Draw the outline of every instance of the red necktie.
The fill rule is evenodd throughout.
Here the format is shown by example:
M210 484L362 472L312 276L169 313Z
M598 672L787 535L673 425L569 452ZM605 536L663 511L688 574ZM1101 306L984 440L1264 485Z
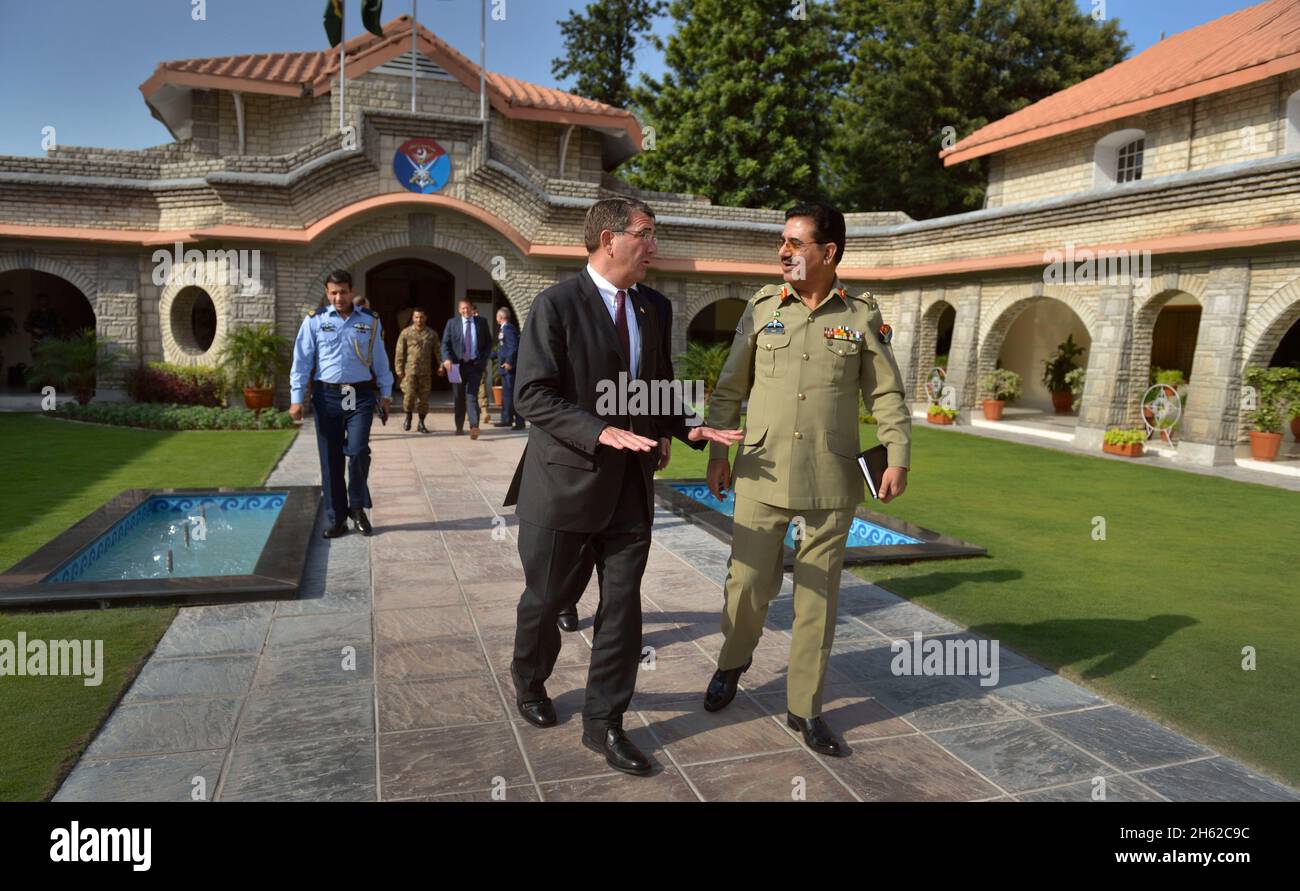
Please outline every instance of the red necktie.
M630 337L626 314L626 293L623 289L616 291L615 322L623 357L630 370Z

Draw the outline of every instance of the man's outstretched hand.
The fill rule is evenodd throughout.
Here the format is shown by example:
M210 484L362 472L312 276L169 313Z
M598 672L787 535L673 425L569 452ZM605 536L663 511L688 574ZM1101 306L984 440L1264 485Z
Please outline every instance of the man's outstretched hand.
M601 432L598 438L598 442L603 445L620 450L631 450L645 452L659 448L659 442L613 426L606 426Z
M707 426L702 425L691 428L687 438L691 441L696 442L702 440L722 444L729 447L738 443L743 439L744 429L721 430Z

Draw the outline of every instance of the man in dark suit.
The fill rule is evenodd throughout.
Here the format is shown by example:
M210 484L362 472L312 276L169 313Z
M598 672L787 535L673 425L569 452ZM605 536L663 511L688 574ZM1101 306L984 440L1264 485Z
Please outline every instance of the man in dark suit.
M671 301L661 293L646 286L638 284L632 287L632 292L645 298L658 316L661 339L661 351L667 362L669 380L675 377L671 359L671 331L673 310ZM699 447L687 437L690 430L683 419L672 419L673 423L666 427L660 439L660 458L655 470L663 470L671 460L671 436L675 436L695 449ZM586 588L595 565L595 556L589 548L584 550L578 575L580 580L579 597ZM577 632L579 625L576 599L573 605L559 613L557 624L560 629L567 632Z
M450 374L453 363L459 366L460 383L453 383L456 435L464 434L464 420L468 410L471 439L477 439L480 431L477 395L492 347L490 333L486 320L474 315L474 307L468 299L462 299L457 307L459 315L449 320L444 330L442 341L443 366Z
M562 644L556 616L580 596L576 575L584 548L589 548L605 582L596 619L583 715L583 745L605 756L608 765L630 774L648 774L652 765L622 730L622 718L634 691L641 646L640 581L647 562L653 513L652 476L660 457L660 438L672 420L646 412L633 413L625 399L608 399L611 386L667 380L669 374L657 314L629 288L643 277L656 251L654 212L643 202L619 198L597 201L587 213L583 235L590 262L577 277L547 289L535 299L520 343L516 400L530 425L528 442L504 503L517 505L519 551L527 584L518 606L512 675L519 712L534 726L554 726L557 715L545 688ZM692 444L738 442L742 431L716 431L700 425L689 434Z
M510 310L503 306L498 309L496 318L498 323L497 348L494 355L499 367L502 381L502 419L492 426L499 427L513 427L516 431L525 429L524 419L519 415L514 402L514 387L519 339L518 329L510 322Z

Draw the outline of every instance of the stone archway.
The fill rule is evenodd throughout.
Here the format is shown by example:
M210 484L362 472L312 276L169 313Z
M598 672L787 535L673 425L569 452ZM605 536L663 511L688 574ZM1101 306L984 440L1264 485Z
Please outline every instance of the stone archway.
M350 269L377 254L388 252L416 251L426 248L434 248L464 257L488 273L509 302L515 319L522 326L526 321L533 297L540 290L538 276L525 266L526 260L514 247L494 236L500 250L498 254L490 254L477 245L464 239L435 232L418 240L411 238L409 231L404 230L370 238L335 254L322 268L313 281L308 292L314 295L323 294L325 278L332 269ZM319 304L310 302L300 307L299 315Z
M124 347L133 350L134 342L119 343L108 336L102 322L96 286L89 277L68 263L29 252L0 254L0 306L9 311L14 331L0 342L0 386L26 387L22 367L30 364L32 346L41 337L69 337L86 328L94 329L102 345L119 352ZM113 384L109 379L100 385Z
M1284 336L1296 325L1300 323L1300 276L1274 292L1264 303L1251 313L1246 324L1242 354L1243 359L1240 371L1241 381L1245 380L1245 370L1254 365L1267 365L1280 345ZM1250 424L1246 417L1247 410L1239 405L1237 412L1237 441L1246 442ZM1283 436L1289 436L1286 423Z
M946 299L946 294L942 292L923 307L918 328L918 341L915 347L917 361L912 375L913 379L908 384L908 394L924 394L926 382L931 370L935 366L941 345L941 322L947 322L947 335L948 349L945 354L951 349L952 330L955 324L956 306Z
M1097 338L1098 320L1095 306L1074 288L1063 286L1046 286L1035 283L1027 286L1014 287L1004 290L992 303L987 312L981 311L979 349L976 384L997 367L1005 343L1014 325L1031 306L1048 302L1062 305L1073 313L1087 333L1089 340L1085 367L1091 367L1091 345ZM1030 370L1023 370L1022 376L1026 391L1031 389ZM990 395L978 390L980 398ZM1084 411L1082 401L1078 413Z

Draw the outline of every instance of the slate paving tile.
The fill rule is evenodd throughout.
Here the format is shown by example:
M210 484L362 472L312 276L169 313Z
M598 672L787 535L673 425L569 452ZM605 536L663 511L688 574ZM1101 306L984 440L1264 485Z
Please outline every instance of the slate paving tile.
M1127 771L1173 763L1213 754L1210 750L1172 731L1117 705L1104 708L1043 718L1043 724L1117 768Z
M1061 801L1076 801L1080 802L1109 801L1121 802L1164 801L1163 797L1146 788L1139 781L1120 775L1104 776L1104 786L1090 781L1077 783L1055 788L1021 793L1016 796L1020 801L1050 802ZM1100 788L1104 797L1094 797Z
M379 727L381 732L418 729L500 721L506 718L506 711L496 686L486 674L461 678L427 679L380 683L378 690Z
M931 733L929 737L1008 792L1015 792L1089 779L1110 772L1105 765L1046 730L1026 720Z
M236 697L120 705L85 752L89 758L105 758L116 755L207 750L225 747L231 740L241 699Z
M331 650L337 652L346 646L357 647L371 643L371 621L369 613L341 613L318 615L277 617L272 624L267 649L273 655L284 655L293 652Z
M147 701L210 696L242 696L250 687L259 657L249 654L188 659L151 659L144 667L123 699L123 703L130 704Z
M297 649L264 655L260 660L254 682L255 687L279 689L309 687L334 687L355 684L369 684L373 682L373 648L368 642L352 647L353 652L345 653L344 648L324 647L317 649Z
M239 741L253 743L336 737L346 735L374 735L374 691L370 685L357 685L331 688L319 687L284 689L255 688L248 699L240 726Z
M375 741L373 734L358 735L306 740L296 739L263 743L246 742L243 738L235 745L228 774L219 799L229 801L373 801L376 797Z
M685 770L691 781L707 801L759 801L782 802L805 801L855 801L852 793L826 771L811 753L801 750L691 766Z
M226 754L224 748L215 750L116 758L102 761L83 759L65 780L52 799L57 802L138 801L143 802L191 802L195 790L201 788L209 799L215 793ZM196 778L202 778L201 786L195 783Z
M1164 767L1138 772L1135 776L1171 801L1300 801L1300 793L1288 788L1229 759L1220 756L1189 763Z
M871 740L852 743L849 755L829 762L831 769L865 801L970 801L1003 795L998 789L923 736L909 736L889 739Z
M395 733L381 733L379 739L379 769L382 799L403 798L489 789L496 785L513 786L530 781L515 735L508 723L499 723Z

